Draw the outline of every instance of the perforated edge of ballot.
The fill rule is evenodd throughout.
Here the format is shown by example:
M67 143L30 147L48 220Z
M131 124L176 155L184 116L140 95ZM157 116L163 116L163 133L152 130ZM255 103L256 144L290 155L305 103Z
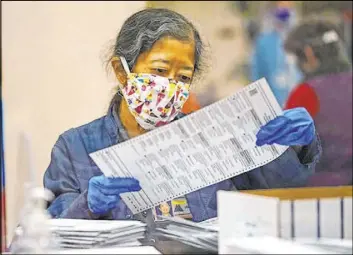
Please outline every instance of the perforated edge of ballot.
M134 177L140 181L142 191L121 194L122 199L134 214L168 202L173 199L214 184L218 183L267 164L279 157L289 147L277 145L256 146L256 134L261 126L282 113L281 109L265 79L261 79L245 87L231 96L225 98L171 123L129 140L90 154L92 159L106 176L115 177Z

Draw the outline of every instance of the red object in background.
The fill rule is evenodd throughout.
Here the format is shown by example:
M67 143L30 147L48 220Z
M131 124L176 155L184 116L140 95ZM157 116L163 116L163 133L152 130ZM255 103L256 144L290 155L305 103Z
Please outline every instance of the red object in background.
M295 88L293 90L290 94L288 98L284 108L286 109L290 109L298 107L304 107L309 112L313 119L315 117L319 110L320 105L319 104L319 100L315 90L306 83L302 83Z
M184 114L188 114L194 111L196 111L200 109L201 107L199 103L195 94L194 93L190 93L190 94L182 109L182 111Z

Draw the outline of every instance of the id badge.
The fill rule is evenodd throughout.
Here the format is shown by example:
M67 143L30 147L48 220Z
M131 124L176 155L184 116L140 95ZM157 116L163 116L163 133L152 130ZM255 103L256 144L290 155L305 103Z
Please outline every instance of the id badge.
M158 216L175 217L179 217L187 219L192 219L192 216L185 197L181 197L170 201L162 203L158 206L152 208L152 212L154 217L154 221L164 221L160 219L158 219Z

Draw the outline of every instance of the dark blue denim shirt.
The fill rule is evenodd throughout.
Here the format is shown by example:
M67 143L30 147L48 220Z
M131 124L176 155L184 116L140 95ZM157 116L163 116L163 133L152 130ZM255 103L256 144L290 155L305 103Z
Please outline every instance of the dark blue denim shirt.
M55 194L55 199L50 203L48 210L52 217L57 218L97 219L102 217L92 214L89 210L87 204L87 191L89 178L103 174L88 155L93 152L116 144L123 141L121 134L124 130L119 118L115 113L113 104L105 116L77 128L73 128L60 135L52 150L50 164L44 175L44 186ZM241 190L262 189L296 187L305 186L309 176L313 174L316 164L321 154L321 146L317 136L311 144L298 149L291 147L275 160L263 166L225 181L198 190L186 195L187 201L194 221L198 222L217 216L217 207L216 194L218 190ZM109 213L109 219L131 219L132 214L123 201L120 201L117 207Z

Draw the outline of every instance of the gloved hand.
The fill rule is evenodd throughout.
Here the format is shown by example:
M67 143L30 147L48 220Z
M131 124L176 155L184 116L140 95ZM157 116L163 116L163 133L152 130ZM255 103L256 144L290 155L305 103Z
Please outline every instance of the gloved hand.
M270 145L275 143L288 146L301 145L301 146L310 144L313 140L315 136L315 128L313 120L310 115L305 108L299 107L300 108L295 108L284 111L282 116L279 116L262 126L256 136L257 138L256 145L261 146L266 144Z
M120 200L120 195L121 193L138 191L141 190L138 180L131 178L109 178L102 175L92 177L89 181L87 198L90 211L96 214L105 214L110 210L115 208Z

